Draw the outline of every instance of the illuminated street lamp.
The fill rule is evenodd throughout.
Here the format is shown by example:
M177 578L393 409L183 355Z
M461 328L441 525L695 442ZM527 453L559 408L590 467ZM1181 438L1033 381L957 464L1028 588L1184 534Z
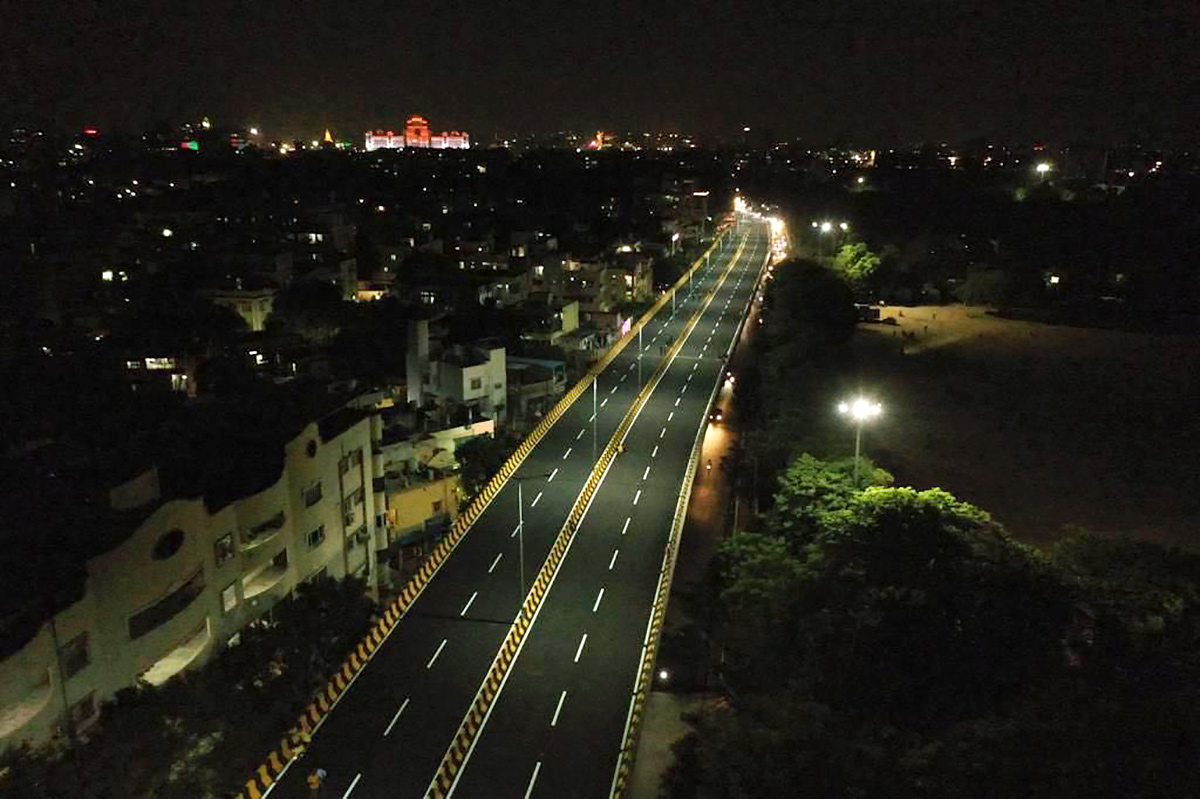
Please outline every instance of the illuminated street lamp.
M1038 175L1040 181L1044 181L1046 176L1053 168L1049 162L1039 162L1035 167L1035 171Z
M860 396L848 402L841 402L838 406L839 413L850 418L855 424L856 433L855 440L854 486L857 490L859 484L860 459L861 447L861 435L863 424L878 417L882 412L881 404Z

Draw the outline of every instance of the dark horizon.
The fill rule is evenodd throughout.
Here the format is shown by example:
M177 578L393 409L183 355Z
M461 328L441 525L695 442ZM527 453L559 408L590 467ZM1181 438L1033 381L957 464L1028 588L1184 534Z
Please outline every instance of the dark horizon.
M996 2L932 0L917 11L887 0L850 0L837 6L756 0L736 4L707 2L661 8L619 0L601 11L538 1L499 7L401 4L368 7L217 0L201 4L96 3L69 0L53 5L30 4L10 9L0 40L0 122L53 126L142 129L157 121L210 116L217 125L261 127L271 138L311 138L330 126L339 136L357 140L369 128L396 128L411 112L426 115L435 129L467 129L480 144L501 133L541 130L676 130L706 139L735 139L748 124L752 142L793 138L890 142L987 138L1006 141L1145 141L1189 145L1200 123L1200 53L1188 44L1200 29L1200 8L1177 0L1161 0L1149 9L1064 0L1048 8L1016 0Z

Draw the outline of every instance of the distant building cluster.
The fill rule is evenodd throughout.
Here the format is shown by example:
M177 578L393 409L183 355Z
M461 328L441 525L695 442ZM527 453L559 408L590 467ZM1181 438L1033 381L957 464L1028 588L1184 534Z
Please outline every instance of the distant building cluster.
M432 134L427 119L419 115L413 115L408 118L403 132L388 130L367 131L365 141L365 148L368 152L380 149L422 148L431 149L468 149L470 145L469 135L464 131L444 131L438 134Z

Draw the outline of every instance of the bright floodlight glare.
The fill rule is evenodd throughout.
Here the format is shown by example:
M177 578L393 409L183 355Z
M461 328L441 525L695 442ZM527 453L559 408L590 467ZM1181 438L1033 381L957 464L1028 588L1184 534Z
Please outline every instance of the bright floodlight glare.
M839 226L842 231L846 231L850 228L849 227L848 223L844 222L840 222Z
M881 404L862 397L858 397L849 402L841 402L838 406L839 413L849 416L857 422L863 422L879 416L882 412Z
M1048 162L1040 162L1035 167L1036 171L1040 174L1044 174L1050 171L1052 167Z
M173 230L169 228L164 227L161 232L162 236L166 238L173 236Z
M667 669L659 669L658 676L660 680L666 682L669 678L669 673Z
M833 228L832 222L825 221L820 224L820 230L822 233L826 233L830 232Z
M259 135L259 129L256 127L251 127L249 130L250 135L255 136Z
M856 182L859 184L863 184L865 182L865 178L860 176L861 177L858 177Z

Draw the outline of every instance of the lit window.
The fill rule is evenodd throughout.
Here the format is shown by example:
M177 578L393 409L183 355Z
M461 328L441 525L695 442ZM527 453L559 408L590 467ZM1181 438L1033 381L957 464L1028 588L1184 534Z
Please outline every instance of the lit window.
M101 279L106 282L112 282L114 279L114 274L113 270L109 269L107 270L103 270L101 274Z
M168 357L147 357L145 360L146 369L151 370L170 370L176 368L176 362L174 358Z

